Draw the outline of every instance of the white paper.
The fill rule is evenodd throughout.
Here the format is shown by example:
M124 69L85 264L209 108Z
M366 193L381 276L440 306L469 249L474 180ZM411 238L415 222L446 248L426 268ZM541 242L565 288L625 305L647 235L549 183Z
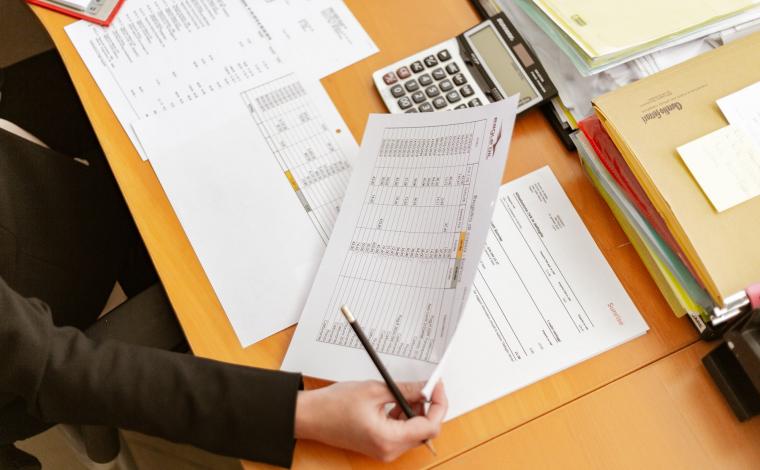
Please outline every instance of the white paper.
M729 125L679 147L677 149L682 159L716 211L721 212L760 195L760 147L756 145L742 127Z
M646 333L648 327L594 242L550 169L545 167L501 187L487 240L474 283L474 289L448 351L442 374L449 402L448 420Z
M378 51L376 46L343 1L329 0L259 0L256 4L267 24L272 26L272 35L275 41L289 50L288 62L318 78L331 74Z
M148 158L136 139L132 125L137 121L188 105L272 72L298 70L302 77L316 80L323 74L340 69L375 52L375 46L340 0L310 0L304 9L281 0L271 2L264 0L128 0L110 27L102 27L83 20L66 27L66 31L117 117L143 159ZM302 61L301 51L311 58Z
M357 150L356 143L325 92L318 83L289 74L265 80L262 84L243 86L239 91L219 93L215 99L196 103L154 119L141 120L136 125L139 137L151 158L151 163L241 343L245 347L297 322L339 209Z
M513 97L487 106L443 113L423 114L371 115L364 136L359 158L332 236L282 368L329 380L352 380L379 378L379 374L339 310L344 303L349 307L393 376L399 380L421 380L430 377L444 353L457 324L468 294L485 239L505 161L516 113L517 100Z
M760 81L732 94L717 100L717 104L730 124L741 128L752 138L759 150L760 148Z

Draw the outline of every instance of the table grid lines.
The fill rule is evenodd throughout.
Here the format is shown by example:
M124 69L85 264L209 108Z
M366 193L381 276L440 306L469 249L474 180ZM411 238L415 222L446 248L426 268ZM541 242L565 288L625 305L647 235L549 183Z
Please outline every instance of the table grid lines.
M339 313L341 304L350 305L376 349L385 354L437 364L450 333L449 328L458 316L454 303L468 232L467 222L486 132L486 122L482 120L441 126L397 127L385 129L355 228L316 338L320 342L354 348L362 347Z
M284 174L325 245L332 231L349 179L352 167L338 145L334 132L325 125L316 106L312 103L306 91L294 74L288 74L241 93L241 97L247 106L254 121Z

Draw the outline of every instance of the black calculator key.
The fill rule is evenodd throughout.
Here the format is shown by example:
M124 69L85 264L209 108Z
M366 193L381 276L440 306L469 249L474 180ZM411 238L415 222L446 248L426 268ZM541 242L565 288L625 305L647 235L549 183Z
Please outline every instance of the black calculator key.
M421 91L417 91L411 95L412 100L416 103L420 103L426 100L426 98L425 94Z
M459 68L457 64L458 63L453 62L447 65L446 66L446 71L451 75L458 73L460 69Z
M428 67L433 67L437 65L438 61L435 56L431 55L424 58L424 64Z
M443 80L446 76L446 75L445 71L441 68L437 68L432 71L432 75L434 79L439 80Z
M419 73L423 71L424 67L421 61L414 61L410 66L411 70L415 73Z
M404 79L408 78L411 74L411 72L408 67L404 66L401 66L396 72L398 77L403 80Z
M410 80L405 83L405 87L407 91L412 92L417 91L419 88L419 84L416 80L412 79L413 80Z
M461 73L459 73L455 75L454 74L453 79L454 83L458 86L460 86L468 82L467 81L466 77Z
M412 101L406 95L398 100L398 104L401 109L406 109L411 107L412 105Z
M394 86L390 89L391 93L394 97L398 98L404 95L405 93L404 88L399 84Z
M430 85L433 81L429 74L425 73L427 74L420 75L418 79L421 86L426 86Z
M459 89L463 97L468 97L474 94L474 89L473 91L472 87L468 84L463 86Z
M444 98L439 96L433 100L433 104L437 110L445 107L447 106L447 102L443 99Z
M394 72L389 72L383 75L383 79L386 85L392 85L392 84L397 82L397 77Z
M454 108L455 109L464 109L468 107L466 104L463 103L459 105Z
M436 86L432 85L425 89L425 93L426 93L428 97L434 97L439 95L440 91Z
M429 102L424 102L426 103L421 104L418 108L420 112L431 112L433 111L433 107L432 106Z
M451 81L447 79L440 82L438 85L443 92L448 92L454 88L454 86L451 82Z
M451 56L448 50L445 49L440 51L437 54L438 59L442 62L444 62L450 59L452 57Z
M414 108L411 108L407 110L406 109L405 113L417 113L418 111L418 110Z
M461 98L460 94L455 90L448 93L447 92L446 98L450 103L454 103L459 101Z
M468 102L468 106L471 107L479 106L483 104L479 98L474 98Z

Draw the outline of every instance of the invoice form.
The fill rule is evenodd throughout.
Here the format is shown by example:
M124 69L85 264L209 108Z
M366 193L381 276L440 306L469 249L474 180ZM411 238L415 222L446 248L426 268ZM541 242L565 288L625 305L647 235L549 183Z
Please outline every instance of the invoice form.
M448 420L645 333L648 327L594 242L549 167L543 168L502 186L471 295L440 371L449 399Z

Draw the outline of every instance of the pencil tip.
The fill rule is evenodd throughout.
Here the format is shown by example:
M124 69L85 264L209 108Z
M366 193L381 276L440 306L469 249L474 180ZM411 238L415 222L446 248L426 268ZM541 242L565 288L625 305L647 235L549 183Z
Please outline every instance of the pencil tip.
M428 440L425 441L425 444L430 451L433 455L433 456L437 456L437 452L435 448L432 443L432 441L428 439Z

